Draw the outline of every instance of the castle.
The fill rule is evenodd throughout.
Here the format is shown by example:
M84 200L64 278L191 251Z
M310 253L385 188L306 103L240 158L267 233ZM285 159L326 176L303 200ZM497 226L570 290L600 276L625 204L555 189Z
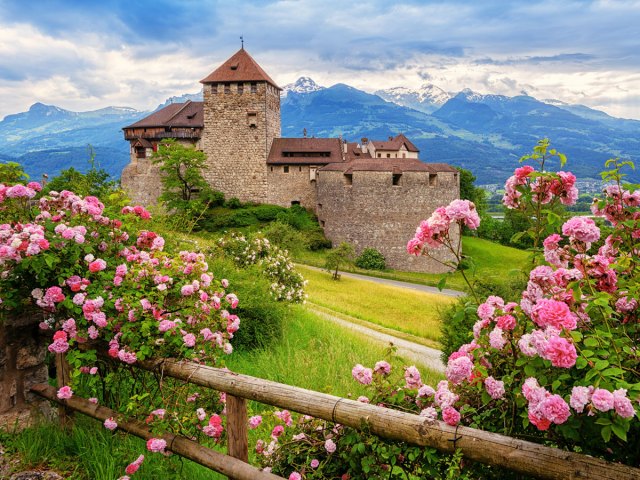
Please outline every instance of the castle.
M243 48L202 80L204 96L203 101L172 104L123 129L125 138L131 144L131 163L124 168L121 179L122 185L134 201L148 205L156 202L162 189L158 167L150 162L150 158L163 138L172 138L203 151L207 157L207 167L202 174L213 189L223 192L227 198L236 197L242 201L274 204L286 207L297 204L314 211L327 237L335 245L343 241L351 242L358 252L368 247L376 248L386 257L388 267L404 270L436 273L450 270L441 263L453 260L445 251L438 253L440 261L407 255L406 243L414 235L417 225L439 207L459 197L459 175L456 169L446 164L421 162L417 147L401 133L382 142L363 138L358 144L332 138L281 138L280 95L281 89Z

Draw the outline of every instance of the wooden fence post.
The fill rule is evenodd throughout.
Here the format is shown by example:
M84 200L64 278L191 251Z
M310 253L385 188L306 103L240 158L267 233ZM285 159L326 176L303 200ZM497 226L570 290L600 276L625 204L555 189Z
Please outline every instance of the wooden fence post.
M68 362L64 353L61 354L56 354L55 358L56 374L58 390L59 389L64 386L68 386L70 382L70 367ZM61 428L66 429L70 429L73 424L73 411L62 404L59 404L58 409L58 417Z
M228 449L229 456L236 458L244 462L248 462L248 444L247 427L248 423L246 401L244 398L237 397L227 394L226 399L227 423Z

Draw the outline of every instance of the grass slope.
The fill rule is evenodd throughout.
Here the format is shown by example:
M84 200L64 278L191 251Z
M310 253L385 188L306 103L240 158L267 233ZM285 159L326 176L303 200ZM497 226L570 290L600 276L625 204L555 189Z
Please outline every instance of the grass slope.
M330 274L299 266L300 271L308 281L306 289L310 302L340 313L379 325L420 337L437 341L440 335L439 311L454 302L454 299L443 295L418 292L356 279L344 276L338 281L333 280Z

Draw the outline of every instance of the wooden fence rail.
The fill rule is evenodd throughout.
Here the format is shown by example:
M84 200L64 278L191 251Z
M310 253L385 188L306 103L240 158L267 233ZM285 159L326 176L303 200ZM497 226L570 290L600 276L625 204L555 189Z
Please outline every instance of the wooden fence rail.
M632 480L640 479L640 469L497 434L462 426L452 427L440 421L429 423L424 417L279 383L202 365L193 362L168 359L155 359L136 362L134 366L187 382L227 393L227 428L229 453L237 463L247 460L247 419L245 398L351 427L360 430L366 427L368 431L382 438L406 442L415 445L434 448L442 452L453 453L459 448L466 458L488 465L492 465L539 478L555 480L581 479ZM111 360L103 350L97 353L106 360ZM280 478L276 477L248 477L233 476L229 478ZM195 447L183 448L187 453ZM73 398L66 401L71 407ZM210 466L213 470L221 471L215 466ZM171 447L176 453L183 454Z
M577 479L636 480L640 478L640 469L599 459L467 427L452 427L442 422L428 423L424 417L295 387L186 361L163 359L137 362L137 366L194 384L225 392L234 396L253 400L359 429L366 425L369 431L382 438L401 441L420 446L433 447L440 451L452 453L460 449L465 457L475 461L546 479L558 480Z
M282 477L260 470L243 461L207 448L187 438L167 433L161 436L157 436L167 441L167 449L177 454L225 475L232 479L243 480L284 480ZM32 387L31 391L47 399L58 403L66 409L70 409L102 421L111 417L117 418L117 412L102 406L96 405L80 397L74 396L66 400L58 400L56 388L48 385L40 384ZM137 420L122 421L118 418L118 428L146 440L155 436L150 433L149 426Z

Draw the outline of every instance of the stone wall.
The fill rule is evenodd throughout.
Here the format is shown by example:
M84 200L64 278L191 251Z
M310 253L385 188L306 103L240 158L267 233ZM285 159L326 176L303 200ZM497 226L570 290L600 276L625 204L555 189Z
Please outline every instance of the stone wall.
M146 149L146 158L137 158L135 152L132 148L130 163L123 170L121 176L121 185L133 203L148 206L156 204L163 188L161 180L161 173L158 165L153 164L151 158L154 153L152 149ZM200 140L183 139L179 139L175 141L188 147L200 148Z
M406 243L414 236L416 227L437 208L459 197L459 179L457 173L441 172L435 177L427 172L403 172L397 186L393 185L392 172L354 171L350 178L339 171L321 171L318 178L317 214L326 236L336 245L343 241L353 244L359 254L366 247L376 248L384 255L389 267L401 270L434 273L446 272L448 268L431 259L409 255L406 251ZM439 261L453 261L452 254L442 250L437 253Z
M47 402L28 392L32 385L49 381L47 367L44 363L46 351L46 343L39 335L38 323L42 318L34 314L26 314L21 316L12 317L7 314L0 318L0 429L10 431L16 428L20 429L28 425L33 419L37 417L36 413L50 416L52 411Z
M317 202L316 187L316 182L313 178L311 170L317 170L318 167L306 165L288 165L288 173L284 173L284 165L273 165L268 167L267 178L268 191L267 198L267 203L288 207L297 202L304 207L315 211Z
M227 93L225 84L208 84L204 86L204 127L201 141L203 150L206 154L208 167L204 173L205 178L214 189L223 192L227 198L236 197L242 201L267 202L267 168L266 161L273 139L280 136L280 94L278 89L265 82L257 82L256 91L252 92L251 83L244 83L242 94L238 92L238 84L232 83Z

